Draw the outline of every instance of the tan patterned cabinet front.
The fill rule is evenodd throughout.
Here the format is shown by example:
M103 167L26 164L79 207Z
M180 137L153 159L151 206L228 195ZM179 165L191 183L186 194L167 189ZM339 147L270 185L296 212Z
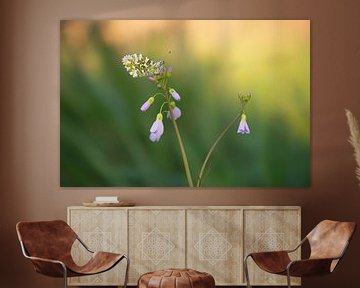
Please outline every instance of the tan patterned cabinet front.
M232 286L245 285L243 270L243 257L250 252L293 248L300 242L301 232L301 212L300 207L270 207L230 206L196 207L192 206L180 207L147 207L111 208L100 208L68 207L68 222L79 235L92 249L125 253L129 255L131 262L130 266L129 285L136 285L140 275L146 272L167 268L189 268L210 273L214 276L217 285L225 285ZM115 269L95 276L74 278L69 281L70 285L102 286L109 285L121 285L124 273L125 262ZM266 274L255 266L251 259L249 263L250 278L253 285L286 285L285 277ZM73 248L74 259L80 263L84 263L89 255L77 244ZM300 259L300 250L293 256ZM294 278L293 283L299 285L300 281Z
M69 209L68 211L68 222L70 225L88 247L93 251L103 251L119 253L127 251L127 243L128 239L127 230L127 209L103 209L99 208L89 209ZM107 272L91 276L79 277L73 277L68 280L69 285L84 285L88 286L107 285L121 285L124 280L124 275L126 266L124 260L113 269ZM76 241L72 248L72 255L76 263L83 264L87 262L90 256L88 251L85 250L80 243Z
M242 210L237 210L206 209L202 210L187 210L187 266L192 268L196 267L196 270L205 271L211 274L215 277L215 281L217 285L236 285L243 282L242 267L243 258L242 247L243 236L242 225Z
M142 273L169 268L185 268L185 262L185 210L174 209L170 210L162 209L140 209L138 210L129 210L128 214L129 218L129 248L128 253L131 260L131 266L129 278L129 282L135 284Z
M246 255L252 252L287 250L295 248L300 242L301 235L300 226L300 210L295 208L293 209L280 209L264 208L262 209L246 209L244 212L244 253ZM249 262L249 271L250 283L253 285L287 285L286 277L267 273L262 270L250 259ZM300 259L301 255L300 249L290 255L293 258ZM297 285L301 284L299 278L293 278L291 281L293 285Z

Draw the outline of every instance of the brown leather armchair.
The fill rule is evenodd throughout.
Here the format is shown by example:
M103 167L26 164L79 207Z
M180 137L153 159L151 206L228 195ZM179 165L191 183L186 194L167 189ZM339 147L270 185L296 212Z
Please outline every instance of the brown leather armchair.
M335 268L343 256L356 229L356 223L352 222L341 222L328 220L324 220L317 225L301 242L297 247L291 250L281 251L275 251L251 253L244 258L244 269L247 287L251 287L249 277L247 263L248 258L251 257L258 266L263 270L270 273L282 275L286 275L287 279L288 287L291 288L291 276L299 277L330 274ZM308 240L311 251L310 257L306 259L292 261L288 254L295 251Z
M118 264L121 260L125 259L127 263L125 275L124 288L126 288L128 276L129 260L125 254L120 254L105 252L94 252L89 249L67 223L61 220L55 220L53 221L27 222L21 222L17 223L16 228L21 247L23 254L26 258L30 259L36 271L46 276L64 278L64 286L67 287L67 277L74 277L91 275L101 273L109 270ZM77 239L92 256L90 260L83 266L78 266L74 261L71 255L71 247Z

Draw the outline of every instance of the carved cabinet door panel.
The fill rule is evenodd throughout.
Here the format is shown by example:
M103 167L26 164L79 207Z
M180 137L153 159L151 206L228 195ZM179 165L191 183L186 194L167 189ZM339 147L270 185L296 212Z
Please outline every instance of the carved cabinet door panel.
M68 213L68 223L90 249L94 251L102 251L120 253L127 253L127 214L125 209L92 209L70 209ZM117 266L107 272L91 276L79 277L73 277L68 279L69 285L90 285L88 286L122 285L126 266L125 261L121 261ZM83 264L89 260L90 256L88 252L76 241L72 248L72 255L76 263Z
M255 252L294 249L300 242L301 235L300 226L300 209L246 209L244 213L244 255ZM267 273L263 271L249 258L249 274L251 285L286 285L286 277ZM300 249L290 255L294 259L300 259L301 255ZM299 285L301 282L299 278L292 278L292 284Z
M223 210L219 209L213 210L206 209L202 210L193 210L189 209L187 212L187 266L199 271L205 271L213 275L217 285L238 285L242 283L242 261L243 257L242 248L242 210Z
M130 284L136 284L140 275L146 272L169 268L185 268L185 210L177 209L135 209L129 211L128 219L129 223L129 255L131 262L129 280Z

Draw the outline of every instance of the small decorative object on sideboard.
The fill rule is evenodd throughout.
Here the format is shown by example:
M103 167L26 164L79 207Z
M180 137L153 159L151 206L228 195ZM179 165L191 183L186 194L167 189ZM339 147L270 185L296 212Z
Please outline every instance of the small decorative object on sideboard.
M117 196L100 196L95 198L95 201L91 202L85 202L84 201L83 206L90 207L128 207L135 206L135 202L120 201Z
M119 200L117 196L98 196L97 198L96 196L94 203L119 203Z

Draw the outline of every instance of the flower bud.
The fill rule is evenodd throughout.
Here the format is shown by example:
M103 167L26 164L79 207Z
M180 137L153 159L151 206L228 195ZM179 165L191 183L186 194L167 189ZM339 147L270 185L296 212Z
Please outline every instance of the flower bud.
M152 105L155 99L154 97L150 97L141 107L140 110L143 112L147 111L151 105Z
M174 99L174 100L179 101L181 100L181 98L179 94L172 88L171 89L170 87L169 92Z

